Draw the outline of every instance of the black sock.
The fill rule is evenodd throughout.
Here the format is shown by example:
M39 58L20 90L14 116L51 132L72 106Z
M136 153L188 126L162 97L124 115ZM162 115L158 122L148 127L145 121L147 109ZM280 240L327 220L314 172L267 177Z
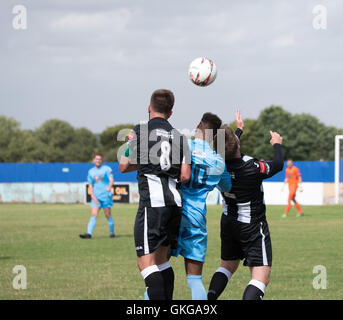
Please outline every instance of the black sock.
M220 272L215 272L211 280L208 293L208 300L217 300L218 298L225 288L227 284L229 279L228 278L224 273Z
M174 272L171 266L161 271L160 272L163 278L164 282L165 294L166 300L172 300L173 296L174 286Z
M148 295L150 300L164 300L166 299L165 294L164 281L161 273L156 265L154 265L143 270L141 273L144 279L146 286Z
M243 300L262 300L264 295L264 292L255 286L256 285L249 284L246 288L243 295Z

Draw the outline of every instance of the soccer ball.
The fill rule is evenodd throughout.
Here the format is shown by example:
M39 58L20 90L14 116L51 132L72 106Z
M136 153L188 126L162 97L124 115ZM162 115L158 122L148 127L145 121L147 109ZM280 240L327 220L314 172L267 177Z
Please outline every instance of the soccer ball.
M189 67L189 77L191 81L195 84L199 86L207 86L214 82L216 78L217 73L217 69L213 61L207 58L203 57L199 57L192 61Z

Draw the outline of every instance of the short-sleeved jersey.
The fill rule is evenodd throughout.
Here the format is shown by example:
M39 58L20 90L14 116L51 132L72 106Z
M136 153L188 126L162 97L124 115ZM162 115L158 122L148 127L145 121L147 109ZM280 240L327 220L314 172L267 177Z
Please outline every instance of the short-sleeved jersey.
M301 174L299 170L296 166L292 166L291 168L286 168L286 178L289 185L290 186L297 186L299 181L299 176L300 178Z
M188 144L183 142L187 139L171 126L171 124L165 119L157 117L150 120L148 123L135 126L129 137L128 146L131 151L131 163L138 163L138 170L137 175L141 206L149 207L182 206L181 191L181 187L178 181L181 173L181 164L184 162L190 163L189 157Z
M239 221L245 223L262 220L265 216L266 208L264 200L264 192L262 183L264 179L268 179L283 169L283 161L282 148L280 144L274 144L274 158L272 162L266 162L244 155L243 154L240 158L232 159L226 162L227 169L231 177L232 185L230 192L223 192L223 210L225 215L229 215L234 217ZM236 130L236 135L240 137L242 130Z
M109 166L102 165L101 167L97 168L98 167L93 167L93 168L89 170L87 179L88 183L89 184L93 185L93 193L95 197L99 200L104 201L108 199L108 197L111 193L111 191L107 192L106 190L109 185L109 179L114 177L113 176L112 170Z
M194 225L200 225L206 228L206 200L209 192L213 190L216 186L221 192L230 191L231 185L231 180L226 168L225 162L222 157L218 154L210 147L209 143L201 139L196 139L194 140L188 140L191 157L192 172L190 181L186 184L182 186L183 214L186 215L189 221L194 221Z

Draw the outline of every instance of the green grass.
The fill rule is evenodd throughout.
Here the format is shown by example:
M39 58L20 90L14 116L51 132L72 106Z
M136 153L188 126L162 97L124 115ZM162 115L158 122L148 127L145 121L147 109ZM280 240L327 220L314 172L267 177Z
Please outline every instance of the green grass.
M77 234L85 232L90 213L87 205L71 205L0 204L0 299L143 299L144 284L136 265L136 256L133 239L133 225L137 207L133 205L116 205L113 210L117 237L113 239L108 238L107 224L102 212L99 217L92 240L80 240ZM332 206L304 207L305 217L296 219L294 208L287 219L280 218L284 208L280 206L270 206L267 210L273 248L273 264L270 284L264 299L343 299L343 206ZM208 252L204 268L204 284L207 289L212 275L219 265L220 255L219 222L222 209L218 206L209 206L208 211ZM250 279L249 269L241 265L220 299L240 299L245 287ZM170 259L176 274L174 299L190 299L191 295L186 282L184 271L183 257ZM13 290L12 282L15 275L11 271L15 265L24 265L27 270L27 290ZM324 265L327 271L327 289L315 290L311 284L315 276L312 268L317 265Z

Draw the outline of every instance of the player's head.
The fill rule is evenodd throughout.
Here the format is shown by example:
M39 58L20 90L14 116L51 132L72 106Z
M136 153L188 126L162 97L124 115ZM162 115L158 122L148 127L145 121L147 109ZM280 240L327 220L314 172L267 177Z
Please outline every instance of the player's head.
M93 162L96 167L101 167L102 163L102 160L103 156L101 152L95 152L93 156Z
M287 164L288 168L291 168L293 165L293 160L290 158L287 159Z
M224 143L225 156L225 160L228 160L240 157L241 156L240 149L240 143L239 139L234 132L229 126L225 125L223 125L220 129L226 130L225 131L225 140L221 140L220 137L217 136L214 141L214 145L216 152L223 150L223 146L220 146L221 143Z
M155 91L154 91L151 97L149 108L149 114L156 113L161 115L166 119L167 119L171 116L174 103L175 100L174 95L170 90L164 89L159 89Z
M217 135L217 130L221 127L222 123L222 120L216 115L209 112L203 114L202 118L196 129L196 137L199 137L205 140L212 142L213 140Z

